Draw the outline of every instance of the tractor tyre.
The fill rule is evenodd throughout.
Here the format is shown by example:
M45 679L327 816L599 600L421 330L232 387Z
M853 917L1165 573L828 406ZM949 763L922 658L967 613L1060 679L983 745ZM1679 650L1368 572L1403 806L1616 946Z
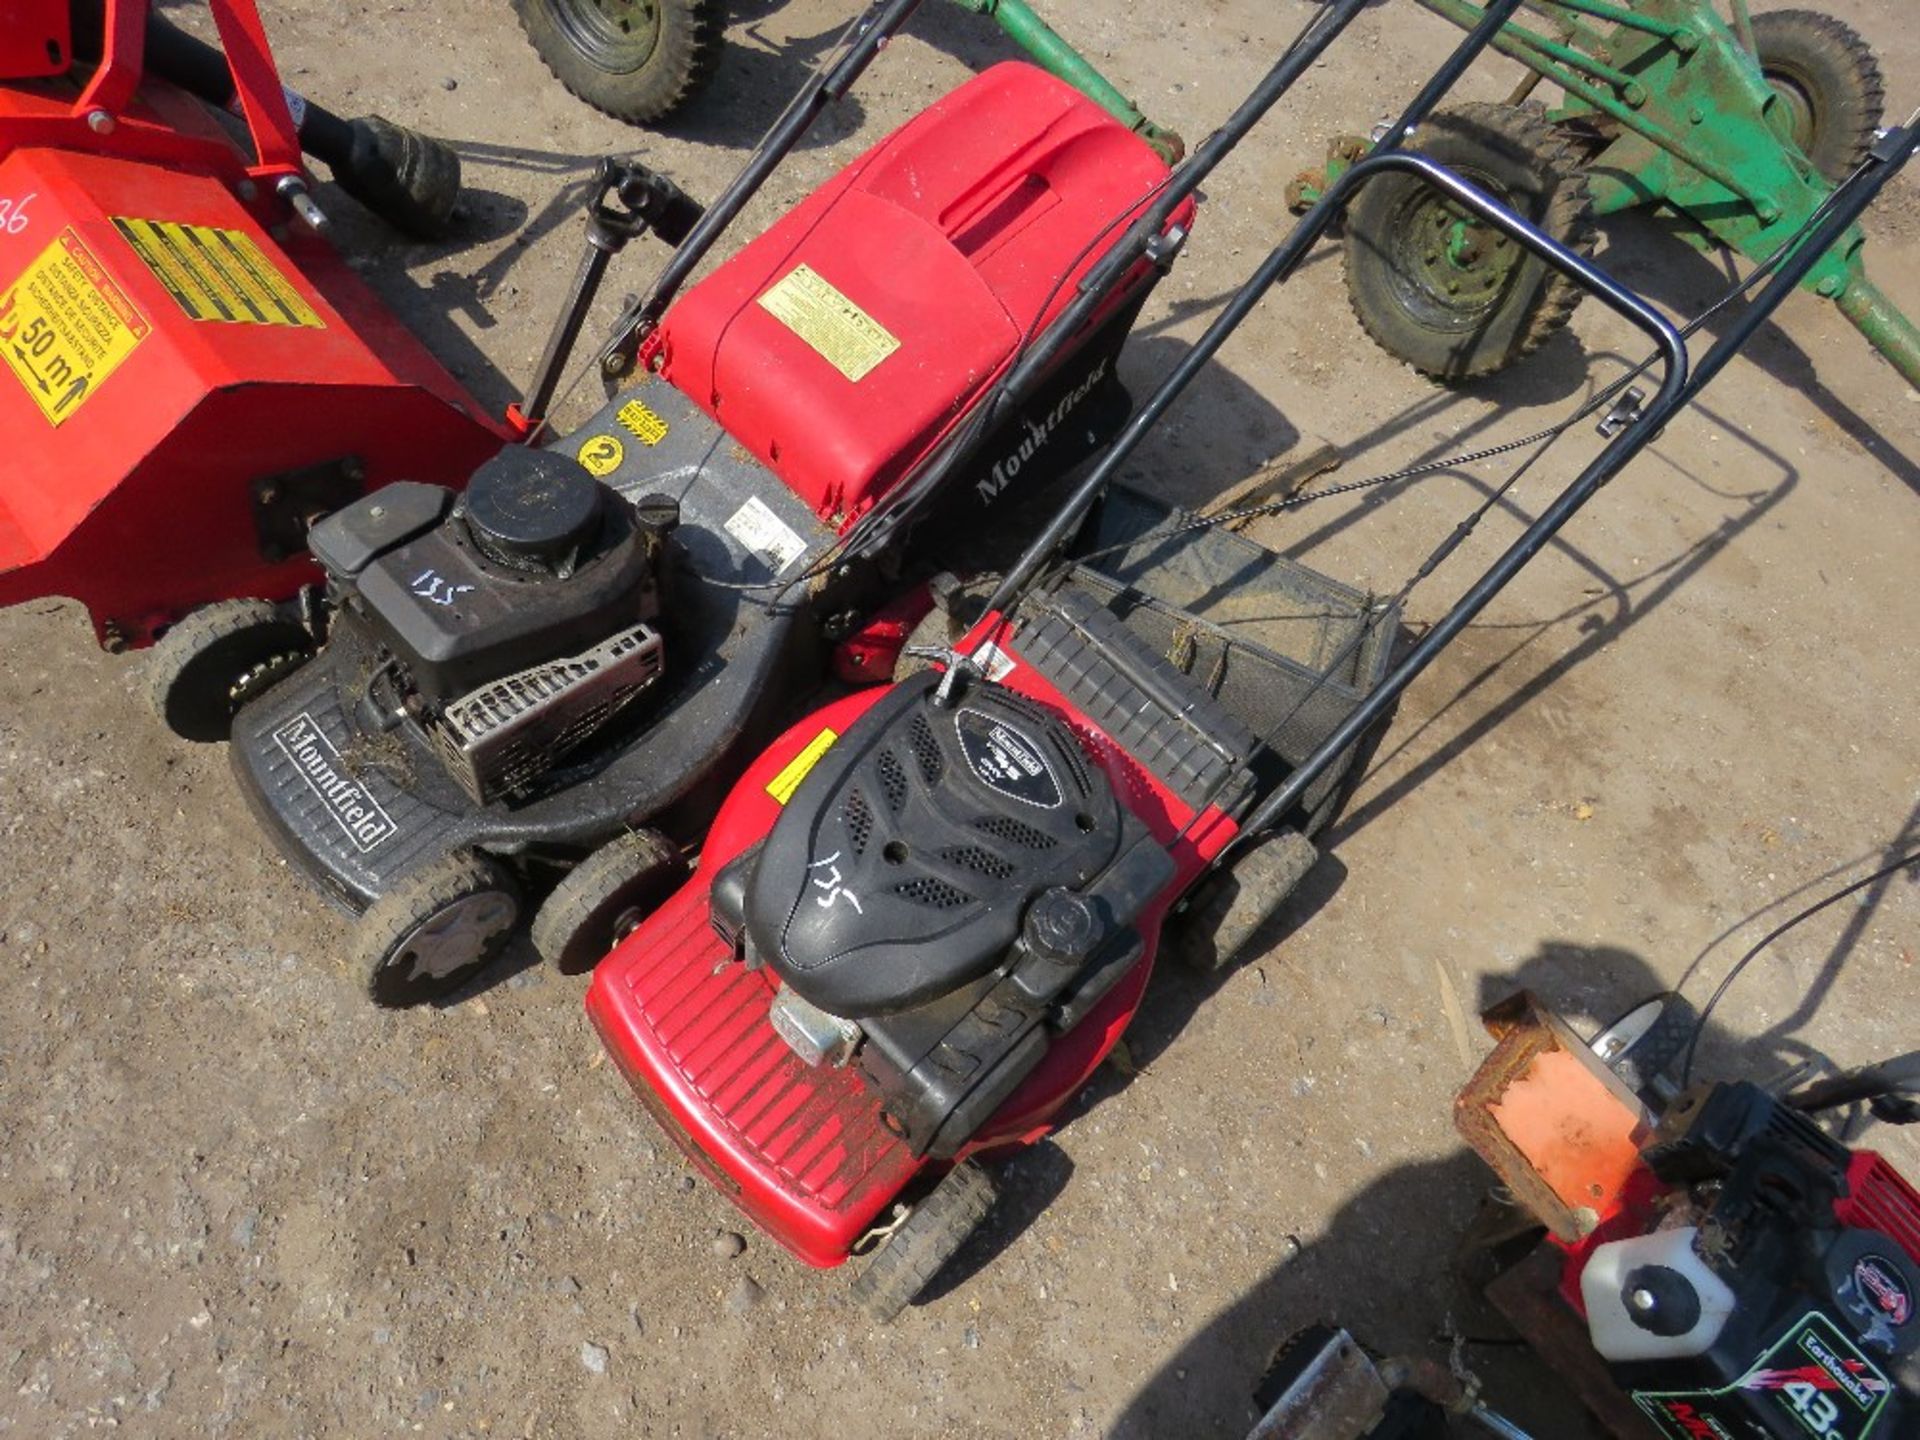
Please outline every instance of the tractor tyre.
M1202 974L1218 974L1232 965L1244 952L1257 933L1280 909L1320 856L1316 845L1295 830L1283 830L1250 850L1204 882L1185 911L1172 922L1167 941L1171 956L1187 969Z
M1779 10L1753 15L1752 26L1759 67L1766 81L1785 105L1791 138L1819 173L1836 184L1853 171L1865 157L1882 117L1885 95L1883 75L1867 42L1845 23L1829 15L1807 10Z
M625 833L592 853L560 882L537 912L531 931L532 942L542 957L568 975L588 971L682 884L690 871L680 850L656 831L643 829Z
M689 101L712 77L721 57L727 16L726 0L513 0L520 26L550 72L575 96L611 118L642 126L663 120Z
M1454 382L1495 373L1536 350L1549 336L1566 325L1583 291L1512 240L1469 216L1415 176L1390 173L1367 183L1350 209L1343 247L1349 300L1362 326L1383 349L1436 380ZM1410 148L1447 166L1578 254L1590 253L1595 238L1591 200L1580 154L1536 111L1507 105L1470 102L1436 113L1421 128Z
M361 918L352 941L357 971L365 977L369 997L382 1008L404 1008L442 997L465 984L498 958L512 937L522 909L520 890L512 875L500 863L472 851L455 851L415 872L374 903Z
M917 1298L983 1222L995 1199L995 1185L989 1173L973 1161L963 1161L947 1173L878 1249L851 1287L853 1298L876 1323L889 1324Z
M167 630L153 648L146 665L149 696L156 713L177 736L197 744L227 740L238 709L304 664L313 654L313 639L306 629L264 600L239 599L215 602L196 610Z

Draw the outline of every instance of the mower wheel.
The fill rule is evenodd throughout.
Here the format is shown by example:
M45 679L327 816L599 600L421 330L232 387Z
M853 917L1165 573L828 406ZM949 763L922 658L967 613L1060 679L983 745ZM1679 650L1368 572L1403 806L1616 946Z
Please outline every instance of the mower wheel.
M1573 282L1412 175L1389 174L1367 183L1350 209L1343 246L1350 303L1364 329L1383 349L1435 379L1451 383L1497 372L1537 349L1552 333L1565 326L1583 292ZM1435 113L1421 128L1411 148L1442 163L1576 252L1590 252L1594 234L1591 198L1579 155L1532 109L1472 102Z
M521 913L520 890L510 873L498 862L471 851L455 851L422 868L373 904L359 921L354 940L356 967L365 976L369 996L383 1008L402 1008L435 999L460 987L497 958L511 938Z
M982 1223L995 1200L995 1186L989 1173L972 1161L963 1161L950 1170L891 1234L852 1284L853 1297L873 1320L881 1324L892 1323L925 1288Z
M617 120L640 126L662 120L683 105L710 80L720 60L727 17L726 0L513 0L520 25L549 71L578 99Z
M1752 29L1761 73L1785 106L1790 138L1821 174L1836 184L1855 169L1865 157L1882 118L1885 94L1883 75L1867 42L1849 26L1831 15L1806 10L1776 10L1752 16Z
M588 971L685 881L689 868L679 849L656 831L643 829L626 833L592 853L560 882L537 912L530 932L538 953L566 974Z
M1206 975L1225 970L1239 957L1260 930L1277 912L1320 857L1316 845L1295 830L1283 830L1238 858L1232 864L1203 883L1184 912L1169 929L1168 944L1172 956L1187 968Z
M1635 1005L1605 1028L1590 1043L1590 1048L1628 1088L1656 1112L1662 1110L1675 1091L1673 1072L1690 1045L1700 1017L1692 1004L1675 992L1661 992Z
M165 632L153 648L147 663L148 694L158 715L177 736L195 743L210 743L227 739L237 709L310 659L314 642L306 629L264 600L239 599L216 602L193 612Z

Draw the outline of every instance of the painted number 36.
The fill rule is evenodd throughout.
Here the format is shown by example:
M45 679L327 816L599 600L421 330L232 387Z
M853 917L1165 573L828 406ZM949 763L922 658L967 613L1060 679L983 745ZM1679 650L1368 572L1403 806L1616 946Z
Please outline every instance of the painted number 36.
M1817 1436L1838 1435L1837 1424L1841 1417L1839 1407L1831 1397L1807 1382L1799 1381L1784 1386L1784 1392L1810 1430Z
M0 228L10 235L17 235L26 229L30 220L25 209L36 197L37 192L30 192L16 199L9 197L0 197Z

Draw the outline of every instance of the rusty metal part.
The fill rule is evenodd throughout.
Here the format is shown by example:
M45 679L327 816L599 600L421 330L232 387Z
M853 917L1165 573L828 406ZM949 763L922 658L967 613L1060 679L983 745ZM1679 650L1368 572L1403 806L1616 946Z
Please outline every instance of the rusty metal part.
M1659 1440L1655 1431L1613 1379L1593 1349L1585 1326L1560 1296L1558 1287L1562 1258L1555 1246L1545 1241L1486 1288L1486 1297L1616 1440Z
M1344 1329L1326 1332L1315 1354L1305 1360L1293 1381L1276 1398L1246 1440L1362 1440L1383 1417L1390 1397L1389 1387L1371 1360Z
M1482 1019L1499 1043L1455 1100L1455 1128L1494 1171L1519 1204L1564 1242L1571 1243L1590 1233L1616 1203L1628 1179L1638 1167L1640 1151L1652 1127L1652 1116L1577 1036L1525 991L1489 1010Z

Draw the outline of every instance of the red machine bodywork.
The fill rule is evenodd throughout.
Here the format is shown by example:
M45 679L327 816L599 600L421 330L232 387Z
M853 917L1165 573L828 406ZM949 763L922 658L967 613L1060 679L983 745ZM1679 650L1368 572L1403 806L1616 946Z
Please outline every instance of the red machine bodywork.
M301 547L266 542L255 511L277 476L337 465L362 489L406 477L456 485L504 440L504 433L372 294L327 242L294 226L270 187L275 177L300 173L292 123L251 0L216 0L215 9L259 155L245 156L200 103L159 81L140 82L139 53L147 7L123 2L108 6L108 56L82 90L67 78L0 83L0 263L0 425L10 444L0 499L0 605L52 594L81 599L105 643L140 645L195 605L231 596L286 597L317 576ZM257 275L230 271L233 285L258 303L230 320L193 281L232 259L190 259L184 271L146 260L115 219L190 228L199 239L221 234L256 263ZM111 332L112 364L98 364L100 323Z
M878 1097L855 1067L810 1068L774 1033L767 1016L779 982L768 970L749 971L709 924L709 886L716 871L769 832L782 807L768 787L829 731L836 739L886 692L877 686L837 701L788 731L745 773L716 819L695 878L598 965L585 1002L592 1021L641 1100L696 1163L759 1225L804 1262L821 1267L838 1265L921 1170L950 1163L916 1157L883 1125ZM1000 646L1016 666L1002 682L1065 716L1125 803L1139 815L1176 860L1176 880L1141 919L1145 955L1076 1028L1056 1038L1041 1062L970 1142L964 1155L1033 1143L1050 1131L1056 1111L1085 1083L1127 1029L1145 991L1161 925L1174 899L1236 832L1232 820L1213 808L1198 816L1106 734L1077 715L1056 689L1019 658L1017 640Z
M1007 365L1022 342L1072 300L1076 283L1109 242L1169 171L1141 139L1068 85L1024 63L993 67L935 104L841 172L675 305L647 346L646 358L833 525L856 519L928 449ZM802 266L827 287L808 281L804 295L816 344L769 309ZM1151 276L1145 265L1107 301L1103 315L1122 308Z

